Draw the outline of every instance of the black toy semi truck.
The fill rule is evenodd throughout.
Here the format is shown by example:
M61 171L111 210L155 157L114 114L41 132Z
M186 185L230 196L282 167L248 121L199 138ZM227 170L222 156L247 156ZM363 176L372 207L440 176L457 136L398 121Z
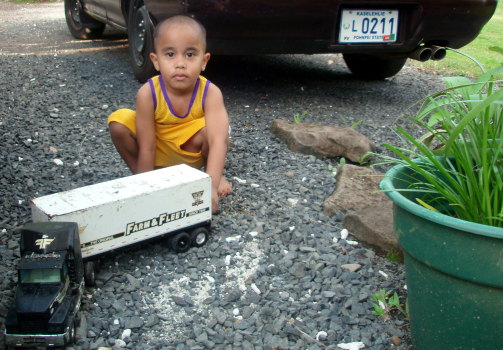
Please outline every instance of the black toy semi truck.
M28 224L19 229L21 258L18 267L18 284L15 295L14 305L8 312L5 322L5 339L7 347L49 347L64 346L74 341L78 318L78 314L84 289L83 265L80 247L78 224L74 222L45 222Z

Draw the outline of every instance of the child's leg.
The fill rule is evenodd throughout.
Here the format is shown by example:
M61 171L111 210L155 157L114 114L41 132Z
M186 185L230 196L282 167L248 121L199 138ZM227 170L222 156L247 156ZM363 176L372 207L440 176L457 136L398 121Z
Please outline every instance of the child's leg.
M118 152L124 160L134 175L137 169L138 147L135 132L135 120L136 112L128 109L120 109L111 114L108 119L108 123L112 141Z
M117 122L113 122L109 124L109 129L111 136L112 141L116 148L118 152L125 162L133 174L135 174L137 169L138 147L136 137L127 127Z
M187 152L192 152L194 153L201 152L205 163L206 164L207 157L209 149L208 141L207 136L206 127L203 127L187 141L180 147ZM232 189L230 183L226 180L224 176L222 175L217 192L218 196L226 195L231 193Z

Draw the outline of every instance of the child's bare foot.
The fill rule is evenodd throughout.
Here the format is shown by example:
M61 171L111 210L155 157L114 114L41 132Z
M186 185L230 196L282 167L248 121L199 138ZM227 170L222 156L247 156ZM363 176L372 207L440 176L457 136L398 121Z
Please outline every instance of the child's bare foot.
M224 196L229 194L232 192L232 188L230 183L222 176L218 188L218 193L217 191L218 196Z

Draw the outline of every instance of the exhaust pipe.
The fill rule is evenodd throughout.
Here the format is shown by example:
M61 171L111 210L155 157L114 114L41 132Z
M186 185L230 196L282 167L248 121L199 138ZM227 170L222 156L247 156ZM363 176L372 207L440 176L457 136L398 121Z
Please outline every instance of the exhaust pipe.
M432 59L433 51L431 47L423 46L422 46L414 50L408 57L422 62L428 61L431 57Z
M441 60L445 58L446 56L446 49L443 47L432 46L432 52L431 59L434 60Z

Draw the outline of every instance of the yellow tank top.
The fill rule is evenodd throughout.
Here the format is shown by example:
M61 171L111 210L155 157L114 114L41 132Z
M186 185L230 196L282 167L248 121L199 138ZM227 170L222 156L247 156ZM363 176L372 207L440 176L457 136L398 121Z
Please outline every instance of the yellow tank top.
M154 107L154 117L156 125L156 128L163 128L173 126L190 122L196 119L204 118L204 105L210 81L203 76L199 76L195 85L188 108L188 109L184 115L180 115L176 114L170 100L162 78L159 75L149 79L149 81Z

